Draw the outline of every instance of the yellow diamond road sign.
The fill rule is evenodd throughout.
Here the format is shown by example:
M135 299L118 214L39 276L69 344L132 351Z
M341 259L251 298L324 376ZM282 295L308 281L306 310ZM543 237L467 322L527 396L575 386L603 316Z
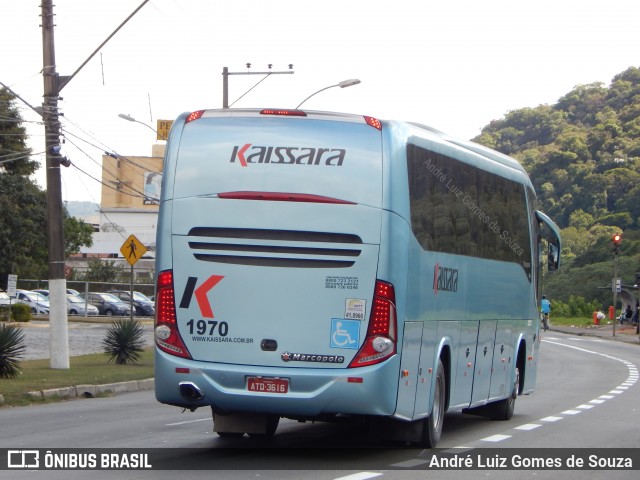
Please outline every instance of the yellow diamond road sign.
M147 248L133 235L130 235L125 241L120 249L120 251L124 257L127 262L132 266L147 252Z

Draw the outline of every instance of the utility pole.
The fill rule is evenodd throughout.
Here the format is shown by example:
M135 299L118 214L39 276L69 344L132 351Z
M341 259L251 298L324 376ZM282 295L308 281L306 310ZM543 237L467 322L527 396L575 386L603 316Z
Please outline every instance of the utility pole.
M63 218L60 165L70 166L70 162L60 154L60 145L61 125L59 120L58 103L60 92L68 83L131 17L137 13L149 0L144 0L131 15L121 23L117 29L99 46L71 76L59 76L56 70L54 33L54 17L52 0L41 0L42 33L43 43L43 69L44 97L42 116L45 129L47 196L47 210L48 218L47 227L49 287L50 309L49 313L50 333L50 368L55 369L69 369L68 323L67 310Z
M60 166L62 158L60 154L60 126L58 108L58 100L60 88L60 79L56 71L54 33L54 17L52 0L42 0L41 8L42 14L43 60L44 101L42 114L45 128L47 199L48 218L47 229L49 264L48 262L50 301L50 367L54 369L69 369L68 324L67 312L64 243Z
M293 74L293 64L289 64L289 71L271 71L272 64L268 64L269 71L263 72L253 72L249 71L245 72L229 72L228 67L223 67L223 96L222 105L224 109L229 108L228 91L228 77L231 75L266 75L258 84L269 76L275 74ZM246 63L248 70L251 66L251 63ZM254 88L257 84L249 90L249 91Z

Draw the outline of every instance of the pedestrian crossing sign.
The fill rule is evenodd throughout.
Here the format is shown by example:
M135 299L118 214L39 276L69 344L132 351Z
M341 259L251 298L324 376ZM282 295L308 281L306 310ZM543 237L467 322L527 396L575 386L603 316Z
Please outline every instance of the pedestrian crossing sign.
M120 251L127 262L132 266L147 252L147 248L139 241L135 235L130 235L125 241L121 247Z

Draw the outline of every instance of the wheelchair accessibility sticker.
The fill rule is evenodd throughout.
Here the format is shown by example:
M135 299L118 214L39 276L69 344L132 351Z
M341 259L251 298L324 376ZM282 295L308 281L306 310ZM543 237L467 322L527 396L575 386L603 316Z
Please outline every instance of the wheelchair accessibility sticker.
M357 349L359 346L359 338L361 322L360 321L344 319L332 319L330 346L332 348L336 348Z

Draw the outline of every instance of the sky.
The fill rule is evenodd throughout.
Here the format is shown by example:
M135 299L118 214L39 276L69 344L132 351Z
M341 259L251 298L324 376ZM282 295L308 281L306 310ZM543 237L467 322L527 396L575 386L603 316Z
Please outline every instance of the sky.
M62 170L62 200L101 202L101 160L105 150L125 156L150 156L157 120L173 120L183 112L222 106L222 67L233 73L262 72L295 72L275 75L233 75L229 77L229 102L233 108L270 107L293 108L316 91L354 77L362 83L348 88L330 88L310 98L303 107L424 123L464 140L477 136L485 125L513 110L553 103L578 85L600 82L608 86L614 76L633 66L640 67L640 2L625 0L594 1L590 0L323 0L319 3L299 0L149 0L63 88L59 104L65 135L64 152L74 165ZM0 80L34 107L43 103L41 0L0 0ZM71 75L143 1L139 0L54 0L56 69L60 75ZM44 163L44 128L36 113L19 101L34 158ZM44 166L34 177L46 189ZM142 123L132 123L117 116L123 112Z

